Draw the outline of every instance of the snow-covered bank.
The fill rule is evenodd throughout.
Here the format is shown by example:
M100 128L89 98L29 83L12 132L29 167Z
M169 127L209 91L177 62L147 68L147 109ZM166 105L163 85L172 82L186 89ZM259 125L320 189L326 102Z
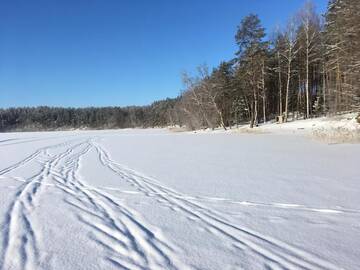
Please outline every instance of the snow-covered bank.
M122 130L116 131L92 131L0 134L0 219L1 224L0 269L359 269L360 265L358 244L360 240L360 185L358 180L360 144L326 145L299 135L269 133L260 134L216 133L171 133L164 130Z
M261 130L282 133L280 132L285 132L312 133L318 130L327 130L342 129L352 131L356 131L360 130L360 124L358 123L356 118L358 114L353 113L351 114L347 114L335 116L327 117L314 118L303 120L290 121L286 123L279 124L275 123L262 125L260 126Z
M207 129L203 130L193 131L193 133L224 133L228 132L232 133L261 134L267 133L278 134L291 134L304 136L330 143L356 143L360 142L360 124L357 118L359 117L357 113L349 113L340 115L307 119L291 120L285 123L279 123L272 121L265 123L261 123L256 127L250 128L248 124L244 124L237 127L232 127L225 131L223 128L218 128L214 130ZM171 128L170 131L178 132L185 131L185 129L175 128Z

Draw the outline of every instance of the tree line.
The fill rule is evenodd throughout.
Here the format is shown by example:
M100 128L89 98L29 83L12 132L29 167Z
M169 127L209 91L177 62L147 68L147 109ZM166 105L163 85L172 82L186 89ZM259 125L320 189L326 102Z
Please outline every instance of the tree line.
M360 0L331 0L328 5L327 13L322 16L316 13L313 2L307 2L298 13L289 18L287 25L282 29L277 29L267 36L258 16L253 14L248 15L243 19L238 27L235 38L238 49L233 60L221 62L219 66L211 71L203 65L198 68L197 74L191 76L184 73L183 78L186 88L181 95L179 109L182 121L188 126L193 128L221 126L225 129L241 122L249 122L251 127L271 119L276 119L280 122L348 111L360 111Z
M190 129L223 127L224 129L242 123L249 123L251 128L269 120L276 119L281 122L330 114L360 110L360 0L330 0L325 15L317 15L313 2L308 2L295 14L289 19L286 26L267 35L258 16L251 14L243 18L235 34L235 39L238 49L234 54L234 58L220 63L217 67L211 70L205 65L199 65L196 74L183 73L182 78L185 88L177 98L158 101L148 106L93 108L51 108L47 107L29 108L13 108L0 110L0 131L19 130L42 130L72 128L113 128L148 127L176 125L185 126Z
M22 131L80 129L105 129L147 127L163 127L169 125L169 117L168 113L177 101L177 99L168 99L155 102L149 106L131 106L122 108L120 107L107 107L97 108L93 107L85 108L62 108L52 107L18 108L0 109L0 131Z

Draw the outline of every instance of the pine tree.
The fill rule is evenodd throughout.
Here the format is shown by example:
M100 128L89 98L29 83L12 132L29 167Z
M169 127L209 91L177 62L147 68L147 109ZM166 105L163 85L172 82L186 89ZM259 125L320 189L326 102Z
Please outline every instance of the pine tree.
M259 91L259 78L262 78L263 70L262 69L266 52L267 43L263 40L265 36L265 30L261 25L260 20L257 15L251 14L243 19L239 27L235 38L239 48L237 55L237 59L238 65L243 74L243 77L250 92L245 93L250 104L250 127L253 128L258 122Z

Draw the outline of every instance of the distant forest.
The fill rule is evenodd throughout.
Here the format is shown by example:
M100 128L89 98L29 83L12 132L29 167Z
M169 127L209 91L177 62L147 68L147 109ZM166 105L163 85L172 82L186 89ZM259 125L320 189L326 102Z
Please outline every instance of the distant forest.
M185 88L177 98L158 101L148 106L92 108L52 108L48 107L26 108L12 108L0 110L0 131L29 130L45 130L83 128L97 129L139 127L161 127L173 125L185 126L190 129L223 127L225 129L239 123L249 123L252 128L259 123L274 119L284 122L301 118L307 118L323 115L360 110L360 0L330 0L325 15L317 14L312 2L307 2L304 7L290 18L286 26L267 35L258 16L251 14L242 19L234 38L239 49L234 54L234 58L220 63L219 66L210 71L206 65L199 66L196 74L183 74L182 77Z
M18 108L0 109L0 131L22 131L78 129L107 129L145 127L164 127L172 124L170 115L179 99L169 99L156 102L149 106L110 107L94 108L96 107L82 108L68 108L46 107L24 108Z

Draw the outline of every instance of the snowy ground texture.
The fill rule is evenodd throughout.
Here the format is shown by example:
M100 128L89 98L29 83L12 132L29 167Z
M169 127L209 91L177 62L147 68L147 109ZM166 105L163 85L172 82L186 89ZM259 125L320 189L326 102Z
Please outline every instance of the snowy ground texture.
M328 144L292 134L193 133L172 133L165 130L124 130L120 131L86 131L0 134L0 219L1 225L0 270L20 269L34 270L41 269L216 269L360 269L360 211L359 144Z

